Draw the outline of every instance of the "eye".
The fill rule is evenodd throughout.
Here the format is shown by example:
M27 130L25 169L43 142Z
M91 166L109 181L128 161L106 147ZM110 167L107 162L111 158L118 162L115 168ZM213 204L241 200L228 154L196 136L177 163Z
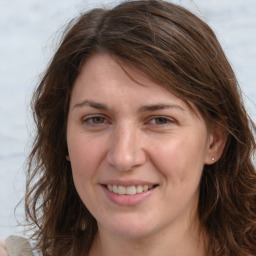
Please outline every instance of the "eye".
M172 118L162 116L158 116L156 117L155 117L151 119L150 119L149 123L155 125L167 125L175 122L174 121Z
M151 123L161 125L169 123L169 120L167 118L163 117L157 117L153 119L149 122Z
M85 118L84 118L82 122L83 122L83 124L93 125L97 125L106 123L107 122L106 118L102 117L104 116L94 115L96 116L88 116Z

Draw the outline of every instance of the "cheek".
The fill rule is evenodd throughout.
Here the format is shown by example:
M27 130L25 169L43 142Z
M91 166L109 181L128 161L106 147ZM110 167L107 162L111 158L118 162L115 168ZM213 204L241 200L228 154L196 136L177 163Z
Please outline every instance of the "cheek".
M91 198L91 194L93 183L93 178L95 174L96 165L95 161L96 159L95 154L95 150L87 141L79 139L77 140L73 138L68 145L71 166L74 183L76 189L81 199L85 205L90 204L90 200L87 200Z
M164 176L168 176L182 180L188 177L193 176L200 176L203 169L206 150L204 140L201 139L199 135L197 139L188 137L190 136L177 136L171 138L160 145L156 143L151 153L151 158L154 163L158 169Z
M179 138L176 140L172 139L168 144L168 141L163 145L155 148L154 152L158 152L151 158L153 162L159 173L161 173L162 179L163 188L166 196L165 200L171 202L176 208L176 210L185 208L189 205L194 203L197 204L199 186L203 169L204 163L203 152L201 143L195 143L195 141L187 138L183 140ZM171 212L173 209L171 207Z
M80 185L79 184L84 182L87 181L89 176L90 176L91 170L92 161L89 160L93 158L91 157L92 151L88 150L88 144L74 137L69 140L68 141L68 148L71 166L73 177L76 187Z
M103 160L105 155L104 143L102 139L99 140L92 137L84 136L78 135L80 136L72 136L68 141L68 147L71 165L73 175L76 185L82 184L80 185L84 187L84 183L93 183L93 179L98 175L97 171Z

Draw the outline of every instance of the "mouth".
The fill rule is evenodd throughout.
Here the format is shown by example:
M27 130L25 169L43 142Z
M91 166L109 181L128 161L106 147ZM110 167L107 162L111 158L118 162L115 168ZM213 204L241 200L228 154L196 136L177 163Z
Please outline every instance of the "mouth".
M124 186L118 185L106 184L108 185L104 185L109 191L115 194L122 195L134 195L142 193L150 190L158 186L159 185L151 185L153 184L147 185L142 185Z

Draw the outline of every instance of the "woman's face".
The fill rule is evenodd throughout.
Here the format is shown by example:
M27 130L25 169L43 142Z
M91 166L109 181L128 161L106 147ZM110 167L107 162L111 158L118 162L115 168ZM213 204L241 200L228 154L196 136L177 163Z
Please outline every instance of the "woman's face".
M71 98L67 128L67 139L69 154L68 158L71 162L73 176L76 188L82 201L97 221L100 232L111 233L119 236L133 238L143 237L177 227L185 227L193 223L196 219L200 180L204 165L211 163L211 151L212 135L208 133L205 123L200 117L195 115L184 102L134 69L124 66L131 76L129 77L111 56L106 54L95 54L85 62L75 83Z

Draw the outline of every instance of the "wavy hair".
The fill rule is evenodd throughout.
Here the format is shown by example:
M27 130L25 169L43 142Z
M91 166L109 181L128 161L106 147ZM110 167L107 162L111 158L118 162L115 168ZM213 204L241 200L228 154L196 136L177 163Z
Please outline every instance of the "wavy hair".
M91 55L101 51L107 52L129 65L133 65L143 72L155 82L169 90L184 101L195 105L209 127L213 124L221 125L228 133L227 142L222 156L218 162L204 167L200 188L198 211L201 223L208 235L210 241L206 254L210 256L235 255L256 256L256 174L252 159L255 152L255 126L245 110L239 86L234 73L213 31L199 18L182 7L159 0L126 1L111 9L94 9L82 14L70 23L63 35L62 41L33 96L32 107L37 130L32 149L28 162L25 204L27 220L34 232L32 238L37 240L39 248L45 256L82 255L88 253L97 230L97 222L80 199L74 186L70 164L67 160L66 124L72 88L84 61Z

